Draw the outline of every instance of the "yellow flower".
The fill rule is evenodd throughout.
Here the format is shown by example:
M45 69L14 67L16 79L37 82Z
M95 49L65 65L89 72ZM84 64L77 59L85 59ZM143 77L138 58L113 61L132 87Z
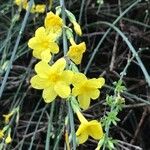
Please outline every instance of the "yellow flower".
M30 10L31 13L35 13L35 4L33 4ZM28 2L25 8L27 11L29 7L29 4Z
M52 12L48 12L50 13L47 13L47 15L45 19L45 27L48 32L53 36L55 37L55 40L57 40L57 38L61 36L62 33L63 21L60 17Z
M35 67L35 70L37 74L33 78L32 76L31 83L32 87L33 87L36 89L44 89L43 92L42 96L43 96L45 102L48 103L49 103L55 99L58 94L61 98L66 98L70 95L71 89L70 90L70 85L72 81L73 74L72 72L68 70L64 70L66 65L66 62L64 58L62 58L58 60L51 66L50 66L45 62L42 61L38 63Z
M43 13L45 11L46 5L42 4L37 4L35 7L35 12L39 13Z
M53 40L53 37L51 35L47 34L45 28L43 27L41 27L37 29L35 33L35 37L31 38L28 43L28 45L32 50L33 48L33 56L39 59L40 59L44 58L41 56L46 56L48 57L46 61L50 60L51 57L50 52L55 54L59 52L59 48L57 44L57 42L56 44Z
M76 64L80 64L83 56L83 52L84 53L86 49L86 45L85 42L83 42L79 44L78 45L74 43L73 45L72 43L74 42L70 40L70 41L72 45L69 47L69 52L68 50L67 56Z
M76 130L76 134L79 144L81 144L87 141L88 137L90 136L95 139L98 140L102 138L103 136L103 132L102 128L101 123L96 120L88 121L84 117L81 113L81 112L78 111L76 112L79 119L81 123L77 131Z
M15 0L14 3L19 6L21 5L24 9L26 8L28 3L27 0Z
M75 21L71 22L73 23L74 29L76 33L80 36L82 35L82 31L80 25Z
M5 143L8 144L12 142L12 139L10 133L8 133L8 135L5 140Z
M10 120L11 116L12 118L13 112L10 113L6 115L3 115L3 116L5 119L5 123L8 124Z
M32 13L43 13L45 10L46 6L43 4L39 4L37 5L32 5L32 7L30 11ZM28 3L25 9L28 10L29 7L29 3Z
M86 109L89 107L90 103L90 99L94 99L93 100L98 98L100 94L99 88L100 88L104 85L105 81L104 78L101 77L97 79L96 78L88 79L87 78L84 74L80 73L75 73L73 79L72 83L74 87L73 86L72 92L73 96L78 96L78 98L79 104L81 108Z
M0 130L0 139L2 139L4 135L4 131L2 130Z

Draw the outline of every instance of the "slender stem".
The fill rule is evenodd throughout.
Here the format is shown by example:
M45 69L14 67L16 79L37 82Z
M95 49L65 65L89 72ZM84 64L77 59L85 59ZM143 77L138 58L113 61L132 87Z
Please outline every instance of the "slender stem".
M31 139L31 142L29 147L28 150L32 150L33 146L32 148L35 137L36 134L41 120L48 105L46 105L43 109L40 116L34 131L34 133Z
M48 127L46 141L46 145L45 150L49 150L50 148L50 140L51 126L53 118L54 107L55 105L55 101L53 101L51 106L50 109L50 115L48 123Z
M73 139L72 143L73 141L73 150L76 150L76 138L75 131L74 122L73 113L72 109L70 105L70 104L69 100L67 103L68 107L68 114L70 123L71 133ZM64 55L66 55L68 48L66 35L65 30L65 28L63 28L63 49ZM65 26L66 22L65 9L65 5L64 0L60 0L60 4L62 8L62 16L64 24Z
M68 114L69 112L69 118L71 130L71 133L73 141L73 150L76 150L76 139L75 128L74 121L73 112L69 101L67 102L69 111Z
M25 135L26 135L31 124L31 122L39 106L41 102L41 99L37 104L30 118L30 120L29 120L26 128L24 134ZM24 136L22 140L19 142L21 144L18 144L18 148L21 150L22 150L23 145L25 140L25 136ZM17 148L17 147L16 146L16 148Z
M84 8L84 7L86 0L82 0L81 7L80 8L80 12L79 16L78 23L81 24L82 16ZM78 38L77 34L75 37L75 41L77 42Z
M85 69L84 74L86 74L93 60L101 45L106 37L109 33L111 29L110 27L105 33L99 42L97 46L94 50L90 59ZM142 0L138 0L135 2L124 11L113 23L114 26L125 14L140 2Z
M114 25L107 22L101 22L101 24L104 24L109 26L115 30L123 39L126 43L131 51L133 55L133 57L134 55L141 69L142 70L145 77L146 81L150 87L150 77L145 67L138 54L132 45L129 41L127 37L115 26Z
M21 28L16 41L14 48L12 52L12 53L9 63L8 67L3 80L2 83L0 90L0 99L2 96L2 94L4 90L6 83L8 77L11 69L12 68L12 64L15 58L15 55L19 45L23 31L24 31L26 25L30 12L30 10L33 4L33 0L30 0L29 5L29 7L25 15Z
M65 28L63 28L63 51L65 56L66 54L68 49L67 40L65 32ZM64 25L66 24L66 20L65 9L65 5L64 0L60 0L60 4L62 8L62 17Z

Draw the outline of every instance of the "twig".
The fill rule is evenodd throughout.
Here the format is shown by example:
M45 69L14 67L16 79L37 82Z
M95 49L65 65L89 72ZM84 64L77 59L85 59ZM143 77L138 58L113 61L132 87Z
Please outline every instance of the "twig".
M110 66L110 71L113 71L115 59L116 57L116 53L118 42L119 35L117 34L115 38L115 41L112 53L112 56Z
M135 141L140 131L142 125L147 114L147 108L145 108L139 123L134 135L134 136L130 143L132 144L136 142Z
M122 144L136 149L137 150L141 150L143 149L138 146L133 145L129 143L123 142L125 141L117 140L117 142Z

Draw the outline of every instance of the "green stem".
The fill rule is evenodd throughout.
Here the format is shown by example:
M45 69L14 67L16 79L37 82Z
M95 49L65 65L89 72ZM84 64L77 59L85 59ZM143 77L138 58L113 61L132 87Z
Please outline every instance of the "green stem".
M48 123L48 128L47 132L46 143L45 150L50 150L50 138L51 128L53 117L54 108L55 104L55 101L53 101L51 106L50 109L50 115Z
M102 20L101 24L104 24L109 26L115 30L122 38L126 43L131 51L133 55L133 57L134 55L141 69L142 70L145 77L146 81L150 87L150 77L145 67L138 54L132 45L129 41L128 39L117 27L110 23L106 22L103 22Z
M73 141L73 150L76 150L76 139L75 128L74 121L73 112L69 101L67 102L68 106L69 120L71 129L71 133Z
M33 148L33 146L34 142L33 144L35 137L35 136L37 132L38 128L40 124L40 122L43 116L48 105L46 105L43 109L40 116L34 131L34 133L31 139L30 145L28 149L28 150L32 150Z
M63 28L63 49L64 55L66 55L68 48L67 43L67 39L65 31L65 28ZM60 0L60 4L62 8L62 17L64 25L66 24L66 20L65 9L65 5L64 0Z
M90 58L88 63L85 69L84 74L86 74L93 60L101 45L106 37L109 33L111 29L110 27L105 33L99 42L97 46L94 50L91 57ZM138 0L135 2L122 13L113 23L114 26L117 22L118 23L119 20L130 10L140 2L142 0Z
M12 53L9 63L8 67L3 80L2 83L0 90L0 99L2 96L2 94L4 90L6 83L8 77L11 69L12 68L12 64L15 58L15 55L19 45L23 31L24 31L26 25L30 12L30 10L33 4L33 0L30 0L29 5L29 7L25 15L21 28L18 36L13 50Z

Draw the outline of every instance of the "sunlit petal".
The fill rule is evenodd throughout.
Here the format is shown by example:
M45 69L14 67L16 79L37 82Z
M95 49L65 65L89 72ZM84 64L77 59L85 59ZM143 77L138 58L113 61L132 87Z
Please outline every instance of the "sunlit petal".
M91 97L89 98L96 99L100 96L100 91L97 89L91 91L90 92L89 90L88 95Z
M79 95L78 98L79 104L81 108L86 109L90 106L90 97L85 94L81 94L83 95Z
M44 89L43 92L42 96L43 96L45 102L48 103L52 102L55 98L56 98L57 94L52 86L48 86L50 87Z
M47 79L39 77L40 76L36 75L35 76L31 78L30 82L32 87L36 89L42 89L47 88L50 84Z
M65 82L60 82L56 83L56 85L54 87L54 89L58 95L62 98L66 98L70 95L71 91L70 86L69 88L69 84L68 86Z
M38 75L42 78L48 78L51 70L51 67L48 65L49 64L44 61L40 61L39 63L35 65L35 70Z
M100 139L103 137L103 132L102 128L101 123L96 120L93 120L89 122L87 130L89 135L95 139L99 140Z

